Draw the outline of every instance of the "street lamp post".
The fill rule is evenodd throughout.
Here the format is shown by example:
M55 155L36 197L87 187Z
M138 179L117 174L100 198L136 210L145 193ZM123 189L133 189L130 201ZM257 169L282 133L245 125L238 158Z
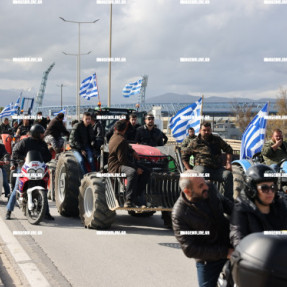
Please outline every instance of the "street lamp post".
M62 84L60 85L56 85L61 88L61 109L62 111L63 99L63 95L62 90L63 92L63 87L66 87Z
M80 55L81 57L80 48L80 25L83 24L91 24L96 23L99 19L89 22L85 22L73 21L67 20L62 17L58 17L65 22L74 23L78 24L78 53L76 54L77 56L77 89L76 96L77 114L77 120L80 120L80 98L79 94L80 86ZM74 54L68 54L71 55L76 55ZM88 55L90 53L89 51Z

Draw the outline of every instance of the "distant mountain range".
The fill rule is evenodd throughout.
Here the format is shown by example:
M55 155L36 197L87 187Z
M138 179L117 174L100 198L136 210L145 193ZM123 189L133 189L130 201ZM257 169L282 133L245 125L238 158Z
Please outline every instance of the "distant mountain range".
M166 93L161 95L149 98L146 98L146 103L154 104L159 103L192 103L198 100L199 98L198 96L194 96L190 95L173 93ZM275 102L277 99L261 99L257 100L245 98L239 98L219 97L214 96L210 97L204 97L204 102L250 102L268 102L266 101ZM15 103L21 91L16 89L8 90L0 90L0 106L4 106L13 101ZM44 98L43 105L48 106L59 105L59 99L58 95L46 94ZM31 98L35 97L36 91L30 92L25 91L23 94L26 97L31 97ZM127 104L136 103L138 97L134 97L128 100ZM69 105L73 105L75 102L75 100L70 98L68 102L67 99L64 104ZM116 99L111 102L121 104L127 102L121 99ZM107 102L105 99L101 99L104 106Z

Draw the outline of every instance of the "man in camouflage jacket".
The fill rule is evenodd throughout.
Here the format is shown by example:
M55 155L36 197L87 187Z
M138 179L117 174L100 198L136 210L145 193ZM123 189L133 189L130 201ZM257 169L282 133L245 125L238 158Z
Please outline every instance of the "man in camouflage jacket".
M224 190L224 196L225 196L233 201L233 177L231 171L231 163L233 151L231 147L220 137L212 134L211 129L211 125L207 122L202 122L200 129L200 133L197 138L193 139L189 145L182 153L182 157L183 163L186 169L191 169L191 166L189 164L189 159L192 154L194 157L194 170L200 173L204 173L207 179L218 181L222 183ZM222 154L221 150L227 154L226 167L225 169L222 165Z

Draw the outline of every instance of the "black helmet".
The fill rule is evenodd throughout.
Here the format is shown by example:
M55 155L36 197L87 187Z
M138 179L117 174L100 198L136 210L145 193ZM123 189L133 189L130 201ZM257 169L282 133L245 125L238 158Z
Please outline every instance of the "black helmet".
M44 134L45 130L43 126L39 124L36 124L32 126L30 130L30 133L32 137L36 139L40 139L40 134Z
M271 181L272 182L277 183L277 177L275 177L275 171L270 167L266 165L262 164L258 164L251 167L246 171L246 185L245 192L248 197L252 199L256 197L257 193L256 183L257 184L263 182Z

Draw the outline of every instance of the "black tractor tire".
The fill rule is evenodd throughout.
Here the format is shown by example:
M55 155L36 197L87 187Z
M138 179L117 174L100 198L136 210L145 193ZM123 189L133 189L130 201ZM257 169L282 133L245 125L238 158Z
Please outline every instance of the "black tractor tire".
M172 229L172 225L171 212L169 211L162 211L162 218L164 222L165 227L171 229Z
M79 213L78 207L78 203L79 189L83 175L80 165L73 153L69 151L61 154L58 160L56 169L55 174L55 192L56 206L59 212L62 216L73 217L78 217Z
M242 167L238 165L232 165L233 181L233 198L235 199L239 196L240 192L244 189L244 171Z
M46 213L46 209L48 204L47 201L47 191L42 189L36 189L32 191L32 201L34 205L33 209L30 211L28 208L28 201L26 204L26 215L28 220L30 224L35 225L39 224L42 220Z
M47 194L48 199L52 199L50 200L55 201L55 169L56 171L57 161L54 159L53 159L48 163L49 171L50 181L54 182L53 183L52 185L50 183L50 187L52 186L53 188L54 189L49 189L48 192L48 196ZM53 170L54 172L52 172Z
M130 210L129 212L128 210L128 214L134 217L142 218L143 217L149 217L154 216L152 215L156 212L154 211L149 211L138 213L137 213L134 211Z
M100 178L96 177L95 173L90 173L85 175L81 182L79 197L79 207L80 217L85 228L98 229L100 230L109 229L111 225L114 221L116 213L110 210L107 204L105 194L106 184L105 180Z

